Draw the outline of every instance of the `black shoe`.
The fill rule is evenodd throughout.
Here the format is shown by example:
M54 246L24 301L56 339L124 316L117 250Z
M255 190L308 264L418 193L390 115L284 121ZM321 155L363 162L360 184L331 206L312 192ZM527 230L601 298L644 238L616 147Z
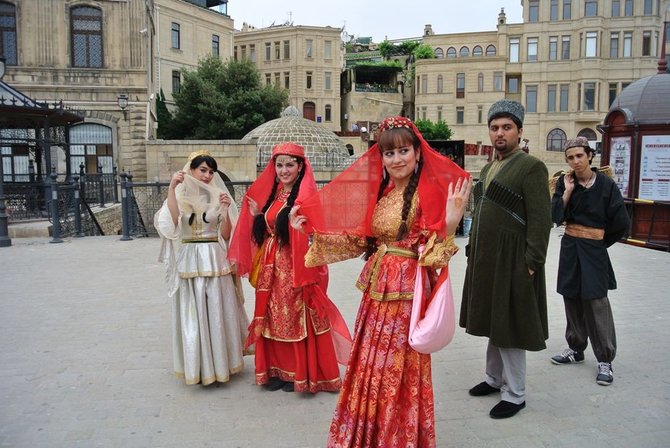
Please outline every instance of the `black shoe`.
M469 390L469 394L476 397L489 395L500 391L501 390L490 385L485 381L478 384Z
M525 407L525 400L523 403L519 404L512 403L504 400L502 400L490 410L490 417L496 419L502 419L512 417Z
M269 391L276 391L283 388L287 383L283 381L276 377L273 377L269 379L268 383L264 384L264 388Z
M603 362L598 362L598 372L596 380L597 384L605 386L611 385L613 381L613 372L612 368L611 363Z
M584 351L578 352L573 350L567 347L561 354L552 357L551 361L553 364L560 365L576 363L582 363L584 360Z
M288 392L294 392L294 383L292 382L285 382L282 388L283 391Z

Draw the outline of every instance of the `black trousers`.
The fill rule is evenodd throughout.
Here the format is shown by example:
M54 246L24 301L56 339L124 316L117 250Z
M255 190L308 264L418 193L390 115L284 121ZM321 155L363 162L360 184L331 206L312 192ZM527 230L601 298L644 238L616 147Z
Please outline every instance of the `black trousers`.
M569 347L575 351L583 351L587 348L589 339L598 362L612 362L616 355L616 338L614 322L610 304L608 298L583 300L578 298L572 298L564 297L567 324L565 336Z

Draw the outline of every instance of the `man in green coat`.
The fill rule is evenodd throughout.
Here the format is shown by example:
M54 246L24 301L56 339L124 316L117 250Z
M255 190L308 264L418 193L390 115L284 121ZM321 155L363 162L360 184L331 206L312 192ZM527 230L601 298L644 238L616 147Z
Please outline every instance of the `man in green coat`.
M519 144L523 130L524 108L519 102L503 99L493 104L488 113L489 135L495 150L494 160L483 168L473 192L475 205L469 243L466 248L467 266L461 309L460 324L469 334L488 337L485 380L468 391L473 396L483 396L501 392L501 401L489 411L492 418L509 418L525 407L526 350L538 351L546 348L545 341L548 337L545 272L544 267L551 226L551 208L547 168L542 162L521 150Z

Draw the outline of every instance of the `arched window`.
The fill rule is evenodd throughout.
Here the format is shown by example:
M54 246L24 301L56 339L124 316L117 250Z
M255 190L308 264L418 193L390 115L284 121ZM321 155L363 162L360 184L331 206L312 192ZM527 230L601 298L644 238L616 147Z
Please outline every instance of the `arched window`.
M558 128L555 128L548 133L546 146L548 151L563 151L567 139L564 131Z
M469 48L465 46L462 46L459 53L460 55L460 57L468 57L470 54Z
M112 130L110 127L94 123L85 123L77 125L71 127L69 131L70 149L70 165L72 173L80 173L80 165L83 164L85 173L97 173L97 166L102 166L102 173L113 173L113 153Z
M457 55L456 49L453 47L449 47L447 51L447 58L455 58Z
M473 56L482 56L483 54L483 50L481 46L477 45L473 48L473 53L472 51Z
M442 49L438 47L438 48L435 49L434 53L436 58L440 59L444 58L444 53Z
M488 45L486 49L486 56L495 56L496 54L496 47L493 45Z
M478 75L478 92L483 92L484 90L484 74L480 72Z
M443 93L443 77L441 74L437 76L437 93Z
M100 9L87 6L79 6L70 8L70 20L72 67L95 68L103 68L103 46L102 23L102 13Z
M0 56L6 58L6 65L17 65L17 40L16 17L16 6L5 2L0 2Z
M579 131L578 136L580 137L584 137L588 140L591 141L595 141L597 140L597 136L594 130L593 130L589 128L585 128Z

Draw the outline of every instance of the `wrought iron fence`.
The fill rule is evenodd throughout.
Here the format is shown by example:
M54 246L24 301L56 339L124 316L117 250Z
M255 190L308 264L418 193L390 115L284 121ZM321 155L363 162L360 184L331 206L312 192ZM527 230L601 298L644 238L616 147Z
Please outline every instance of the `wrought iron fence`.
M57 216L59 223L59 237L104 235L102 229L84 198L80 195L79 186L75 178L69 182L55 184L57 201ZM53 223L54 218L53 213L48 219Z
M48 186L41 182L26 182L24 183L4 183L4 189L8 218L9 222L24 220L46 219L49 215L49 205L47 200L48 194Z

